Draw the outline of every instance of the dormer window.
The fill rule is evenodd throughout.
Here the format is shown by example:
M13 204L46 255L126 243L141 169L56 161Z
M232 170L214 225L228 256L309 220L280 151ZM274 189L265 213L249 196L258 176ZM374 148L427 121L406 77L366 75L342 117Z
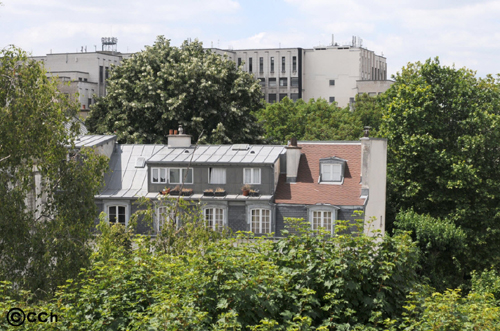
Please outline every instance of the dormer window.
M342 184L344 179L344 175L346 160L341 159L337 157L333 157L327 158L320 159L320 174L318 182L322 184Z

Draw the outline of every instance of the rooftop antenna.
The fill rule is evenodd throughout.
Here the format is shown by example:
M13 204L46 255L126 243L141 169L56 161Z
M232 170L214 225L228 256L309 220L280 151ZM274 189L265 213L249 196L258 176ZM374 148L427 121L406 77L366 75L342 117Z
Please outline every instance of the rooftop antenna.
M96 48L97 46L98 45L94 45L95 49L95 52L97 52Z
M118 39L115 37L103 37L101 38L102 46L102 51L115 52L117 52L117 43Z

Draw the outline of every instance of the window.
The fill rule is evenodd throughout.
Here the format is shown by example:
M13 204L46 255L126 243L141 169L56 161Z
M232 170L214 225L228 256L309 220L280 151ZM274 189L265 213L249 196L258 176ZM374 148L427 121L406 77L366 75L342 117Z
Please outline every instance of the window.
M286 61L285 57L282 57L282 66L281 64L282 70L281 68L282 73L285 73L285 67Z
M161 207L157 208L156 219L156 231L160 231L164 224L168 222L172 222L178 226L178 218L175 214L175 210L168 210L171 209L165 206Z
M321 181L330 182L337 182L341 181L342 177L341 172L342 168L342 164L321 164Z
M112 224L119 224L126 225L126 207L124 206L120 206L115 205L111 206L108 206L108 215L109 223Z
M107 67L105 67L105 79L107 80L109 77L109 68Z
M103 70L103 66L99 66L99 83L103 83L103 76L104 78L103 73L104 75Z
M291 93L290 96L292 97L290 97L294 102L298 100L299 98L299 94L297 93Z
M274 57L271 57L270 60L270 72L273 73L274 73Z
M282 87L287 87L287 78L280 78L279 81L279 86Z
M280 93L279 96L279 101L282 101L284 98L288 96L286 93Z
M152 168L152 175L151 182L154 183L167 183L167 168Z
M329 80L329 84L330 86L334 86L335 84L335 80Z
M89 107L92 103L92 98L88 98L88 105Z
M174 184L181 184L181 181L185 180L184 184L193 184L193 170L191 167L189 170L185 168L170 168L169 171L169 183Z
M299 78L297 77L291 77L291 87L299 87Z
M191 167L188 172L186 168L152 168L151 178L151 182L157 184L167 183L176 184L181 184L181 180L185 178L187 171L187 176L185 180L185 184L193 184L193 170Z
M276 87L276 78L269 78L269 87Z
M264 67L263 69L264 63L264 59L265 58L261 57L259 59L259 72L262 73L264 72Z
M213 230L216 231L222 230L225 224L225 210L222 208L213 207L209 207L204 209L204 217L208 227Z
M261 182L261 169L259 168L245 168L243 173L244 175L244 184L260 184Z
M264 78L260 78L260 86L264 88L266 85L266 79Z
M294 56L292 58L292 71L295 72L297 71L297 58L298 57Z
M209 184L226 184L226 169L222 168L209 168Z
M238 67L240 67L242 63L242 61L240 57L239 59L238 57L237 62Z
M333 224L332 212L330 211L320 211L322 210L317 211L313 210L312 212L311 225L312 230L318 230L321 228L331 233L332 232Z
M271 224L270 209L250 209L250 223L251 231L255 233L271 233Z
M275 103L277 99L276 98L276 94L269 94L268 97L268 102L271 103Z
M249 71L251 74L253 70L252 59L253 58L249 58Z
M329 102L331 103L335 102L335 97L329 97Z

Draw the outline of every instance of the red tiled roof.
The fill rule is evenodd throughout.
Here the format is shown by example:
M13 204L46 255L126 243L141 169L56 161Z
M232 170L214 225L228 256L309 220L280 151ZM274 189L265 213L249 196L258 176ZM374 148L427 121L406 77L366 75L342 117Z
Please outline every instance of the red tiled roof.
M275 197L275 202L287 204L312 204L323 203L335 205L350 205L359 206L364 204L364 199L360 199L361 191L360 177L361 167L361 144L343 143L317 144L298 144L301 149L302 154L300 160L296 183L286 183L286 175L280 175ZM322 158L332 157L334 156L338 157L347 161L344 176L344 181L342 185L317 184L320 173L320 167L319 160Z

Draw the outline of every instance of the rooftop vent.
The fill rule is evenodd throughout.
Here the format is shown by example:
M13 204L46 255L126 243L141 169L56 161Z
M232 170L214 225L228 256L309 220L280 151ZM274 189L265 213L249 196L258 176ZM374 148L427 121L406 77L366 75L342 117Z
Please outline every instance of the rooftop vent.
M249 145L247 144L234 144L236 145L232 145L232 150L247 150L249 149Z
M145 157L137 157L136 160L135 164L135 168L144 168L145 166Z

